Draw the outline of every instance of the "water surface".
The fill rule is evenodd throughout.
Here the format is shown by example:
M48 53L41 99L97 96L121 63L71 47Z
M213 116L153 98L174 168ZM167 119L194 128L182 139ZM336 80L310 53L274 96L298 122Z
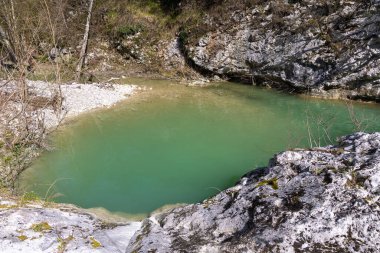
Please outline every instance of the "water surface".
M355 103L349 106L344 102L314 99L284 94L274 91L230 83L223 83L205 88L188 87L166 81L134 80L134 83L143 84L153 89L134 96L127 101L109 110L93 113L83 117L53 136L53 142L58 147L56 151L46 153L29 169L23 173L20 183L22 189L33 191L56 201L73 203L85 208L104 207L110 210L131 213L147 213L166 204L193 203L215 194L232 185L245 173L259 166L265 166L274 153L293 147L304 147L324 145L342 135L350 133L358 128L370 131L380 130L380 106L373 104L365 104Z

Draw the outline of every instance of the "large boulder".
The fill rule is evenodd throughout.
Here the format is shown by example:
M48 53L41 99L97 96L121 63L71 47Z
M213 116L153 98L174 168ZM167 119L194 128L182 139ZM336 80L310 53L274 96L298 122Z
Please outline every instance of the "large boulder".
M338 146L287 151L276 155L270 162L268 167L257 169L243 176L236 185L201 203L180 207L168 212L155 215L145 220L141 229L133 236L126 252L230 252L253 252L257 253L272 252L380 252L380 133L369 134L357 133L340 139Z

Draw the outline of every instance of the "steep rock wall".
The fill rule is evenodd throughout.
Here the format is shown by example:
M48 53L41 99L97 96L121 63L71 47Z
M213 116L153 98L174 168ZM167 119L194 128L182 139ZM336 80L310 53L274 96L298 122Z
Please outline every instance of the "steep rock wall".
M230 19L218 21L211 17L206 18L204 22L209 27L209 31L195 42L185 44L188 57L193 61L195 65L216 74L222 75L245 82L259 84L297 92L310 92L314 95L337 98L344 98L380 101L380 2L376 0L368 1L330 1L312 0L292 1L272 0L259 3L248 9L235 11L230 14Z

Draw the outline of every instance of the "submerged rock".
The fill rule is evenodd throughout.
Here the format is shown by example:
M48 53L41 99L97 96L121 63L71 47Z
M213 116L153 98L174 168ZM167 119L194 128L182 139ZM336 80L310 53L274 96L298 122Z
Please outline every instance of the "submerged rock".
M238 9L230 13L230 19L219 21L214 18L209 18L204 21L210 31L194 42L186 44L188 56L195 65L210 72L247 82L279 88L297 92L310 92L314 95L337 98L343 98L380 101L380 1L325 1L315 0L293 1L273 0L269 1L259 1L251 7Z
M337 146L287 151L276 155L270 162L268 167L257 169L243 176L236 185L201 203L176 208L171 211L155 215L145 220L141 228L133 237L126 252L253 252L257 253L276 252L380 252L380 133L369 134L357 133L341 139Z

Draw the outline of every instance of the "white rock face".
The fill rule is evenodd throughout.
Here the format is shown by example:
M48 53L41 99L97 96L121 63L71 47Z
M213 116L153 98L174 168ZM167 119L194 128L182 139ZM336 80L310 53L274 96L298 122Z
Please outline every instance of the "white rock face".
M111 223L101 220L92 215L74 207L67 206L59 208L50 208L39 205L25 205L19 208L16 202L5 200L0 200L0 252L4 253L29 252L33 253L58 252L107 252L111 253L118 252L125 252L130 239L133 235L140 227L140 222L133 222Z
M189 59L200 69L245 82L274 87L282 90L286 89L292 91L310 93L314 95L334 98L371 100L380 102L380 81L379 77L380 69L380 28L380 6L379 1L329 1L313 0L291 1L259 1L250 7L229 11L229 18L215 21L215 17L205 19L203 23L208 24L209 31L196 41L186 45ZM283 13L279 15L279 8L283 8Z

